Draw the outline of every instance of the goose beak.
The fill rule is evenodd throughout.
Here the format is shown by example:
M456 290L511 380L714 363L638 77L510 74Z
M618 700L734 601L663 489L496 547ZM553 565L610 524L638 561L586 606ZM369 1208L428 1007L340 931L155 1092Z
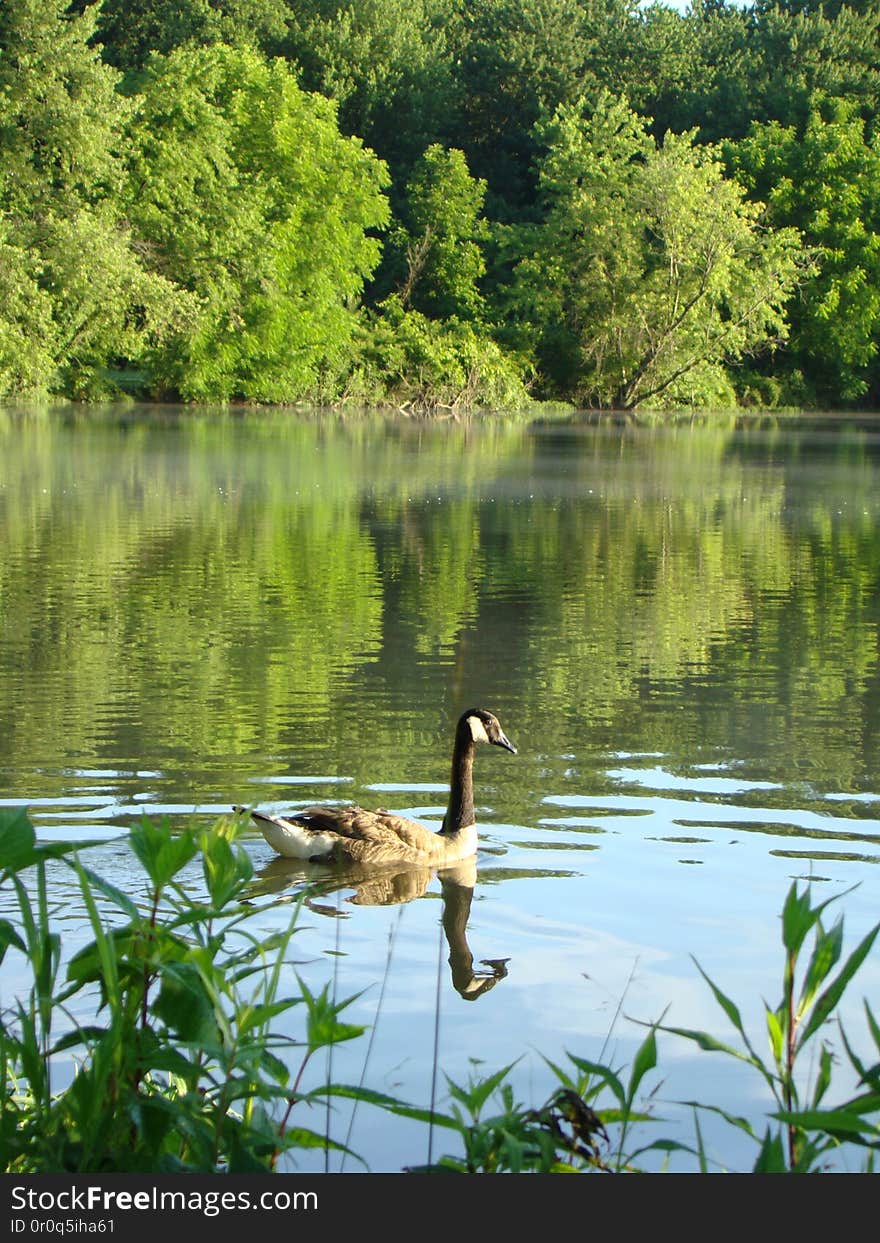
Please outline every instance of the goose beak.
M513 743L509 740L505 734L501 731L498 738L495 740L496 744L503 747L513 754L517 755L517 749Z

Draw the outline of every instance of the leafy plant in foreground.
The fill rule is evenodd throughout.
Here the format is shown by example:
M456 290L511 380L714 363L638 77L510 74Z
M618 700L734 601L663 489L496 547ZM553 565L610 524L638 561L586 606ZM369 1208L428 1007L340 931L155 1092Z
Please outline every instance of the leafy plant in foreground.
M874 927L842 963L843 918L826 930L822 917L829 901L813 906L809 890L792 885L782 911L784 962L781 1001L764 1007L771 1056L757 1053L737 1007L697 966L743 1043L739 1050L708 1033L652 1023L627 1072L568 1053L569 1070L544 1058L558 1084L538 1109L519 1103L509 1080L512 1065L459 1085L447 1077L449 1108L412 1106L362 1085L325 1084L306 1090L302 1082L316 1052L360 1035L364 1029L339 1017L353 998L336 1001L328 985L314 993L300 978L295 996L280 994L294 924L264 939L248 927L256 908L247 904L252 869L246 852L236 845L237 822L222 820L209 833L172 833L169 825L144 819L131 831L130 845L148 881L140 904L85 866L79 855L94 843L38 843L25 812L0 812L0 885L13 888L18 918L0 920L0 960L19 954L30 973L30 988L0 1011L0 1169L10 1172L239 1172L276 1170L281 1155L298 1148L349 1149L328 1136L293 1123L295 1110L350 1098L428 1127L428 1160L413 1172L640 1172L651 1155L694 1154L702 1173L709 1168L698 1111L714 1112L747 1134L759 1147L752 1172L819 1172L843 1144L865 1152L868 1171L880 1142L880 1025L866 1002L865 1013L878 1059L866 1065L841 1027L839 1035L857 1085L842 1103L828 1106L834 1061L829 1043L815 1039L837 1012L842 997L874 945L880 925ZM641 1142L642 1127L662 1121L653 1114L657 1083L644 1095L657 1065L657 1033L663 1031L737 1058L760 1072L776 1103L762 1137L750 1123L708 1103L688 1101L697 1119L696 1148L662 1136ZM65 963L51 898L52 866L72 869L94 938ZM431 1155L435 1128L457 1137L460 1152L433 1160ZM304 1007L301 1036L278 1033L277 1020L298 1005ZM199 855L205 897L197 900L186 889ZM810 1076L802 1073L805 1055L819 1044Z
M782 997L777 1006L764 1005L771 1057L763 1060L750 1041L738 1008L697 966L746 1048L744 1053L708 1033L654 1023L634 1057L627 1078L602 1063L567 1054L576 1075L545 1059L560 1084L541 1108L532 1109L517 1101L507 1078L513 1066L481 1078L473 1077L464 1088L449 1081L451 1112L432 1116L434 1123L458 1132L464 1152L461 1156L446 1155L418 1170L469 1173L532 1172L642 1172L649 1153L696 1155L700 1172L706 1173L710 1165L699 1122L699 1110L715 1112L756 1141L758 1152L751 1173L816 1172L829 1168L829 1156L846 1143L869 1151L864 1169L873 1169L874 1153L880 1146L880 1026L866 1002L868 1027L879 1057L872 1066L864 1065L841 1027L840 1036L858 1083L853 1094L835 1107L823 1104L832 1082L833 1054L823 1039L818 1052L818 1072L805 1083L801 1068L806 1049L835 1014L844 993L875 943L880 924L867 934L831 978L843 950L843 917L827 930L821 916L831 900L812 906L809 887L800 891L795 882L788 893L782 913L784 961ZM703 1050L724 1052L756 1068L770 1088L777 1106L762 1137L748 1121L705 1102L684 1102L696 1112L696 1147L663 1137L632 1146L633 1127L662 1121L636 1102L646 1077L657 1065L656 1033L662 1031L693 1041ZM485 1105L494 1098L501 1107L484 1117ZM806 958L805 942L812 931L814 946Z
M0 1013L0 1169L18 1173L55 1171L265 1171L274 1169L281 1154L293 1148L340 1148L327 1136L289 1123L295 1105L314 1103L319 1094L301 1089L302 1075L316 1050L361 1034L362 1028L340 1022L338 1015L345 1006L300 985L299 995L282 996L283 970L295 923L265 939L247 928L255 909L242 903L252 873L247 853L235 844L236 824L222 820L212 832L172 834L169 825L144 819L131 832L130 845L148 880L143 907L83 864L79 852L91 843L38 843L26 814L0 813L0 883L13 886L19 919L0 921L0 962L9 951L21 953L32 974L29 991ZM62 967L61 937L53 927L47 868L55 860L74 872L94 938ZM298 1004L306 1008L305 1040L278 1033L275 1021ZM206 897L200 901L187 894L181 875L200 853ZM76 1017L85 1010L96 1015L92 1023Z
M635 1105L646 1076L657 1067L656 1034L652 1028L634 1057L627 1079L606 1065L568 1054L576 1075L544 1058L560 1085L540 1108L534 1109L516 1101L512 1086L505 1081L513 1065L482 1078L472 1077L465 1088L447 1080L452 1103L450 1115L435 1115L434 1121L458 1131L465 1147L463 1157L447 1156L417 1169L421 1172L497 1173L510 1172L571 1173L592 1170L611 1172L638 1172L637 1160L650 1152L692 1151L677 1141L661 1138L627 1151L627 1141L633 1125L658 1121L647 1108ZM495 1096L502 1110L484 1118L483 1108ZM600 1107L603 1090L613 1098Z
M880 1148L880 1029L866 1001L865 1007L869 1028L878 1052L878 1062L870 1069L863 1065L841 1027L841 1038L858 1081L855 1094L831 1108L824 1103L832 1082L833 1058L828 1042L820 1038L815 1075L805 1076L801 1069L809 1045L812 1054L816 1038L833 1016L848 986L869 953L880 930L880 923L869 931L831 978L842 954L844 921L842 916L827 930L821 916L835 897L813 906L809 886L800 891L795 881L788 892L782 912L782 939L785 953L781 999L776 1006L763 1003L770 1050L769 1060L758 1053L749 1036L738 1008L696 964L741 1039L743 1049L728 1046L705 1032L669 1027L659 1028L694 1042L703 1050L724 1052L753 1066L770 1089L777 1106L770 1116L779 1126L768 1125L762 1137L757 1136L748 1120L720 1112L726 1120L759 1142L759 1151L752 1172L808 1172L821 1170L830 1153L846 1142L874 1151ZM805 955L805 943L810 932L814 940L808 959ZM698 1102L690 1102L697 1109L713 1108Z

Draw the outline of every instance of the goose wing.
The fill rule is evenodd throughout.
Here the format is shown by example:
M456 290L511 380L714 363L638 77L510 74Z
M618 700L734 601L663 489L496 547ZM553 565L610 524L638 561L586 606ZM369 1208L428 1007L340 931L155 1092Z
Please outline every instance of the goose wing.
M314 806L305 808L287 817L308 830L320 833L333 833L348 840L347 853L356 860L361 853L357 848L359 843L368 849L365 853L373 861L383 846L387 846L389 858L400 857L401 845L414 853L432 855L436 852L440 840L437 833L408 818L384 811L365 809L354 805L345 807Z

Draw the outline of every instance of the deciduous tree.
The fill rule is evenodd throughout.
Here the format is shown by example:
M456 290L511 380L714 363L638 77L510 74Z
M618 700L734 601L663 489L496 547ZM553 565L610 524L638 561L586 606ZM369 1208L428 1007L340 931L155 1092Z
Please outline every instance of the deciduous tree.
M878 380L877 358L880 351L880 141L866 139L865 123L852 106L838 101L816 101L803 134L775 123L754 127L748 139L728 148L730 162L754 196L767 201L771 220L778 226L796 226L815 253L818 265L790 309L792 331L787 357L790 369L797 369L807 380L809 398L835 403L862 398Z
M332 102L303 92L282 60L267 62L256 52L216 46L183 48L150 63L131 132L130 215L157 271L169 274L198 300L199 310L193 326L152 357L155 385L188 398L288 401L319 393L341 364L355 323L355 310L364 283L378 262L379 242L372 232L387 222L384 166L357 140L342 137Z
M144 269L122 212L120 190L125 172L119 155L120 137L129 107L116 90L117 74L103 63L89 42L94 30L95 9L69 15L65 0L5 0L0 16L0 393L47 391L83 396L102 391L106 366L120 356L134 358L187 308L171 281Z
M724 177L718 153L695 143L695 133L668 134L660 146L648 135L647 124L621 100L605 95L590 116L580 107L561 108L543 133L549 152L540 165L540 188L545 211L544 223L525 235L531 252L519 266L518 298L539 331L544 368L565 392L591 404L627 408L648 404L709 404L734 397L722 369L747 353L767 348L785 335L784 307L799 270L800 238L794 229L771 231L761 226L761 206L748 201L740 185Z
M401 280L401 301L434 318L457 317L464 320L481 320L486 307L479 286L486 267L481 247L487 236L487 224L481 214L486 187L485 182L471 177L463 153L434 144L428 148L416 166L408 184L404 200L407 223L395 231L392 241L400 256Z

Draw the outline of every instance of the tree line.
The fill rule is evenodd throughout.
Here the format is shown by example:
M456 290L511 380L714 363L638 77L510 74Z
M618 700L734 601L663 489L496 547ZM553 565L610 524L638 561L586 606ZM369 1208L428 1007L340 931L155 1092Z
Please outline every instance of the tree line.
M191 0L171 6L158 0L5 0L0 15L0 400L42 395L94 400L123 392L182 401L386 403L414 409L521 406L537 398L599 408L875 405L880 397L880 0L730 4L725 0L695 0L686 11L623 0Z

